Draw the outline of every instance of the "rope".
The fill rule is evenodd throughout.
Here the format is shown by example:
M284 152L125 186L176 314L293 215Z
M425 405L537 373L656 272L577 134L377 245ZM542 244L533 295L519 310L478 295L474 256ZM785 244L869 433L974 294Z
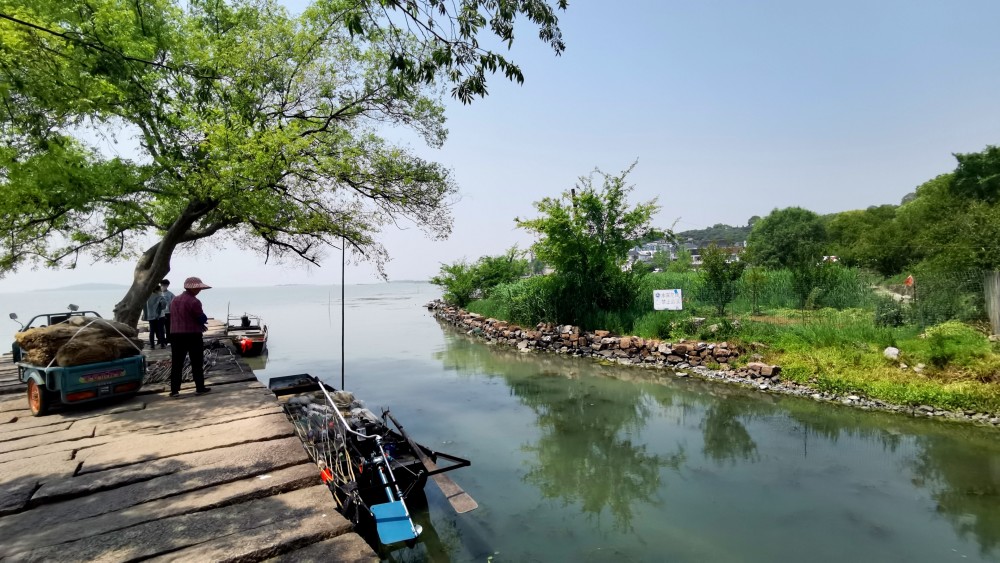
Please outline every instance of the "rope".
M140 356L142 353L142 349L135 344L132 340L132 338L125 335L116 327L102 318L94 318L94 319L78 329L64 345L68 344L80 334L80 332L98 322L103 323L110 327L127 341L138 351ZM56 361L55 354L52 359L46 367L46 369L51 368ZM63 322L68 324L68 320Z

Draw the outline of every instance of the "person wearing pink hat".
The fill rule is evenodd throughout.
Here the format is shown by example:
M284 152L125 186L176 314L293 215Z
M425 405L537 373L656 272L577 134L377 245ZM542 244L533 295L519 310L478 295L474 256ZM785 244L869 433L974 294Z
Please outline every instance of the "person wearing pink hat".
M189 355L197 396L212 390L204 385L203 333L206 329L207 318L203 311L202 304L196 297L202 290L212 288L197 277L188 277L183 285L185 291L173 299L170 304L171 342L171 388L170 397L178 397L181 385L183 362Z

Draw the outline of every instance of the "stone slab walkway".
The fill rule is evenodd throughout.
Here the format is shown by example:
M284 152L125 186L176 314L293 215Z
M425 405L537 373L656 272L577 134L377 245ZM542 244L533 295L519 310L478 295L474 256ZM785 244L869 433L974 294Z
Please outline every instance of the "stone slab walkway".
M352 531L350 523L334 510L333 501L273 396L245 366L229 365L207 374L213 392L197 397L188 383L177 400L154 388L124 401L87 408L64 409L43 417L31 417L23 394L0 396L0 561L91 561L108 562L154 560L193 561L333 561L370 562L379 560L370 547Z

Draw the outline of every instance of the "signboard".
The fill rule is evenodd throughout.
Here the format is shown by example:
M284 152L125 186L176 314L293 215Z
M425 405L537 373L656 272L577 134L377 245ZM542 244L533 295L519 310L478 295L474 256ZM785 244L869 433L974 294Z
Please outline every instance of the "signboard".
M90 383L100 381L113 379L124 375L125 371L121 369L113 370L94 373L84 375L79 378L79 383Z
M654 290L653 295L653 300L654 310L682 310L682 289L667 289L665 290Z

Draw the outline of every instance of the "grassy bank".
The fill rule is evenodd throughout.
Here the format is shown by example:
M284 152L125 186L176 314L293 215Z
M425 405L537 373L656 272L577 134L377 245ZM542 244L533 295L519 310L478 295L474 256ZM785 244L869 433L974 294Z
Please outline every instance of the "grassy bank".
M954 320L932 325L908 321L925 314L929 306L941 307L927 298L921 309L889 303L873 289L869 279L846 272L811 306L828 305L816 309L795 308L795 296L786 287L789 277L779 272L757 285L753 293L743 290L724 315L716 315L695 274L651 274L638 281L634 306L620 311L591 313L581 324L588 329L604 328L618 333L675 341L682 338L735 343L748 352L743 361L758 353L767 362L782 366L784 377L823 391L844 395L856 394L900 405L930 405L936 408L1000 413L1000 345L988 341L986 334L975 322ZM568 306L546 298L546 279L532 278L497 288L489 299L472 302L467 308L473 312L526 325L542 321L561 321L560 309ZM647 295L655 288L682 288L685 296L685 311L653 311ZM899 359L887 359L883 353L888 346L899 349ZM942 295L942 299L954 299L953 295Z

